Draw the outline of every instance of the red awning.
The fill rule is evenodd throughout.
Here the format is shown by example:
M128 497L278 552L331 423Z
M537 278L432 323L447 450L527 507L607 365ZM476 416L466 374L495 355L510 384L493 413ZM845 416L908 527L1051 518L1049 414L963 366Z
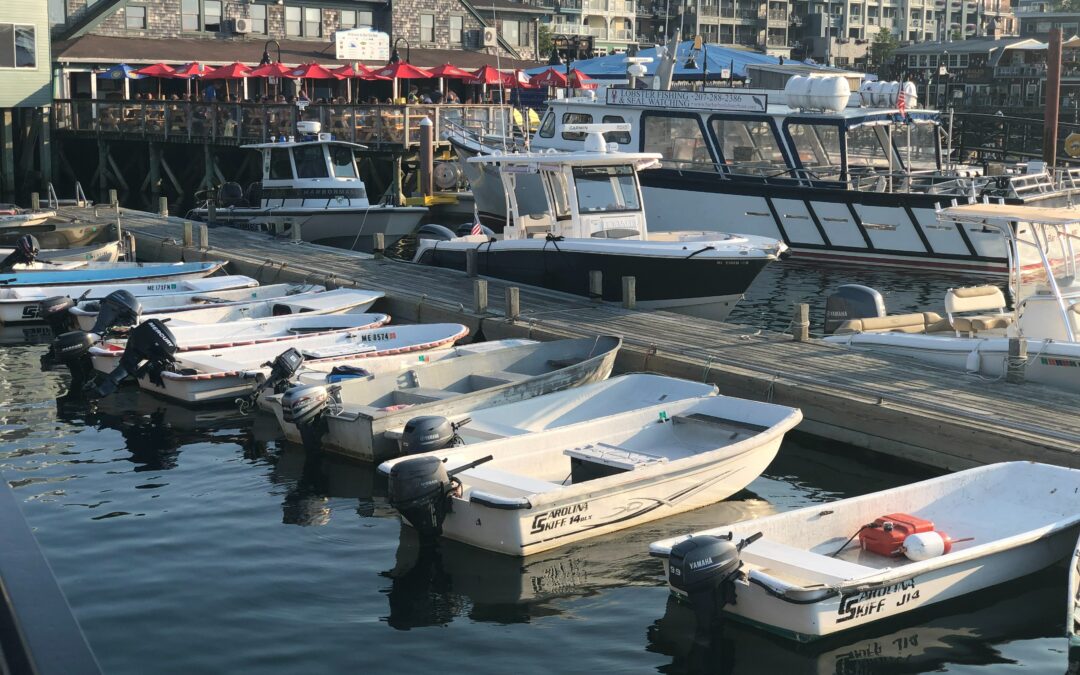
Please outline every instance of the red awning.
M210 70L206 71L203 76L207 80L223 79L242 79L250 76L252 71L248 66L238 62L234 63Z
M320 65L315 63L303 64L292 69L284 77L310 79L342 79Z
M432 73L427 70L413 66L407 62L400 62L383 67L375 71L376 75L392 79L424 79L434 77Z

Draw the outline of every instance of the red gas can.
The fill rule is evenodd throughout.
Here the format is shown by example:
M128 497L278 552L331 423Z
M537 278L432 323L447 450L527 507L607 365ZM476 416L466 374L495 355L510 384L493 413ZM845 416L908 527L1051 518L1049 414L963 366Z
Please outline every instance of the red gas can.
M859 534L860 545L862 549L876 554L888 557L898 557L902 555L901 547L906 537L913 534L934 531L934 523L908 514L894 513L877 518L872 526L863 528Z

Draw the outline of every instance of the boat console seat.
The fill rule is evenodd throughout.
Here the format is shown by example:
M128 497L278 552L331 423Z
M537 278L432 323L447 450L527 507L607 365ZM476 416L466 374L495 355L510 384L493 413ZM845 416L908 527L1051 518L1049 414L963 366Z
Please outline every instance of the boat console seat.
M641 453L614 445L601 442L564 450L563 454L574 460L593 463L621 471L629 471L642 466L666 462L666 457Z
M970 336L977 332L996 329L1004 329L1011 325L1014 318L1012 314L1007 312L1007 303L1001 290L995 286L979 286L950 289L946 295L945 304L949 322L957 334L966 333ZM989 310L995 313L971 314L975 312L986 312Z
M946 331L953 331L952 325L935 312L923 312L848 320L840 325L835 332L839 334L864 333L887 333L891 332L908 333L930 333Z
M787 545L767 538L762 538L746 547L741 554L742 560L780 579L794 579L807 584L816 583L831 584L866 577L881 570Z
M481 465L457 474L465 486L473 491L480 491L505 497L515 497L546 493L564 486L557 483L541 480L522 474L502 470L492 467Z

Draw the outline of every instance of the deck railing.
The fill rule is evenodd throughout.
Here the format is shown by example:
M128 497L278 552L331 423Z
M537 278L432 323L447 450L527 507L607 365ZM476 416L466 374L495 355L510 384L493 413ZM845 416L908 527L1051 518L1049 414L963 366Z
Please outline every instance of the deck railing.
M487 134L505 134L510 130L511 107L503 105L366 105L312 104L302 110L291 104L237 103L211 103L180 101L106 101L61 99L54 102L53 128L59 131L92 132L149 139L238 144L264 142L296 135L296 121L320 121L323 132L332 133L336 139L369 145L415 145L419 143L421 121L426 117L432 120L436 140L440 139L444 120Z

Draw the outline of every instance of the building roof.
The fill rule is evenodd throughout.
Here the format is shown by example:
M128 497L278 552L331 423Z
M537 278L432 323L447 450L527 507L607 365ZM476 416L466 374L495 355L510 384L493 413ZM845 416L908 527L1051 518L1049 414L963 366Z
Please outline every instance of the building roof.
M121 63L135 64L200 62L210 64L238 62L256 66L261 59L265 43L264 39L222 39L214 38L162 39L114 37L95 35L84 35L75 39L53 43L53 61L61 63L82 63L98 65ZM411 64L422 67L434 67L448 62L463 68L476 68L486 65L498 66L503 69L536 67L538 62L496 56L482 52L461 50L412 48L409 56ZM281 60L288 64L313 62L334 67L348 62L336 60L333 45L327 42L290 40L281 40ZM276 59L278 55L277 48L270 47L271 55ZM366 65L379 66L386 64L370 62Z
M977 38L958 41L942 42L922 42L898 48L894 54L941 54L946 51L952 54L969 53L990 53L1000 48L1001 50L1025 46L1032 46L1040 44L1037 40L1013 37L1005 38ZM1030 43L1030 45L1023 45L1023 43Z
M540 15L547 15L555 13L553 9L536 6L510 0L469 0L469 4L488 21L491 17L491 13L493 6L496 13L507 12L513 12L526 13Z

